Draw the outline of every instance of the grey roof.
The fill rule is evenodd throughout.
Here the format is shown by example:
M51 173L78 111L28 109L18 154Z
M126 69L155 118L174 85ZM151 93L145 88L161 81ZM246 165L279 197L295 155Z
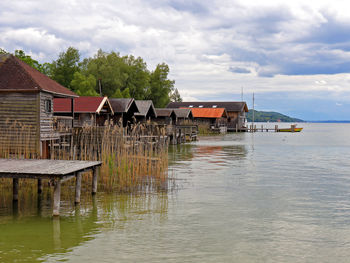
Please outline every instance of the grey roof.
M167 106L167 108L189 108L193 107L196 108L200 107L207 108L225 108L229 113L230 111L237 112L244 111L248 112L248 108L246 102L233 102L235 101L228 102L230 101L224 102L216 102L206 101L200 102L196 101L198 102L170 102Z
M152 100L135 100L135 102L139 110L139 113L135 113L135 116L146 116L149 111L149 110L153 111L156 116L156 113Z
M177 115L174 113L174 109L162 108L156 108L157 117L169 117L173 114Z
M180 118L193 118L192 112L191 109L174 109L174 111L177 117Z
M123 113L127 112L132 104L135 100L132 98L110 98L109 100L114 112L117 113Z

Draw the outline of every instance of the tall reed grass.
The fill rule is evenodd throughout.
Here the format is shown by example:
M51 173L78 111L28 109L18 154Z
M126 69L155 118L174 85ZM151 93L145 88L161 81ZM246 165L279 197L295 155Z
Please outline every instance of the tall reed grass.
M85 126L81 128L74 128L70 135L61 136L59 140L50 140L50 158L61 160L97 160L102 161L102 165L100 169L99 184L99 189L105 191L137 192L140 191L167 190L168 168L168 142L165 135L165 129L159 126L150 123L138 124L132 125L126 128L116 125L109 125L108 123L102 127L97 127ZM9 127L5 135L6 140L0 140L0 158L39 158L38 148L36 147L28 147L29 143L32 146L32 141L33 128L22 126L17 124ZM65 130L59 130L62 132L68 132Z

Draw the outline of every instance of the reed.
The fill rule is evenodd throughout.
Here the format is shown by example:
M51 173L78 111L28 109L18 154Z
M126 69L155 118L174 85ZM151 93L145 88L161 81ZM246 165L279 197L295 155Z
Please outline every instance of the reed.
M109 125L108 123L102 127L97 127L85 126L81 128L73 128L71 135L63 136L58 140L54 140L50 141L50 158L64 160L98 160L102 161L102 165L100 169L99 186L99 190L106 191L130 192L166 190L168 182L168 142L165 136L165 129L150 123L138 124L132 125L126 128L116 125ZM0 143L0 158L39 158L39 154L37 145L32 146L32 127L19 126L16 124L9 127L5 135L6 139ZM21 188L27 184L30 188L33 181L29 180L20 180ZM12 143L15 138L22 143ZM6 182L4 179L0 182Z
M201 135L211 135L218 134L210 129L210 125L206 123L201 123L199 124L198 125L198 134Z

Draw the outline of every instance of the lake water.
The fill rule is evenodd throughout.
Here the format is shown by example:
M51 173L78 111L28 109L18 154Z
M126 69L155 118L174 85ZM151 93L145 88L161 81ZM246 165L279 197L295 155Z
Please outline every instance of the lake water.
M282 133L266 132L231 134L220 136L203 137L197 142L171 148L169 154L172 191L165 193L138 195L112 194L99 193L93 200L89 194L83 194L81 207L74 210L73 197L63 199L60 220L52 220L50 193L46 193L39 201L35 193L28 193L27 201L21 199L18 207L12 207L8 193L0 193L0 262L55 262L59 261L76 262L349 262L350 258L350 124L298 124L305 129L300 133Z

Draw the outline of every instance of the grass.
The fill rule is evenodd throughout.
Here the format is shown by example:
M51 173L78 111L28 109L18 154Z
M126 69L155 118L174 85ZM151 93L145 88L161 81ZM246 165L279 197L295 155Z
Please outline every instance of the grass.
M103 127L91 127L75 128L70 136L61 137L60 140L51 141L50 153L51 159L68 160L102 160L102 165L100 170L99 183L99 191L133 192L139 192L165 190L167 189L168 173L168 143L165 139L165 130L150 123L144 124L136 124L126 128L121 127L117 125L106 125ZM36 147L28 147L33 129L32 127L27 127L16 124L9 127L0 146L0 158L38 158L39 155ZM20 188L24 187L33 188L36 180L20 180ZM9 179L0 179L1 188L10 185ZM69 184L75 183L71 180Z

